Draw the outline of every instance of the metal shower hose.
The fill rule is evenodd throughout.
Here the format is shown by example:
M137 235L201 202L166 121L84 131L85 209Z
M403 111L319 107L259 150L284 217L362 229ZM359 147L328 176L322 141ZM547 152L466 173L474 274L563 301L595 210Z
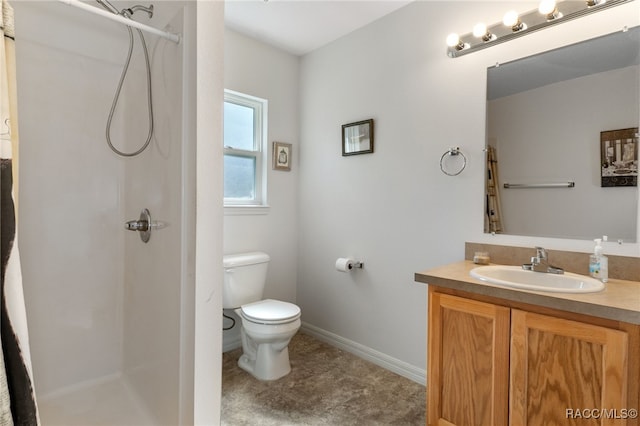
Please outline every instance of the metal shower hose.
M108 118L106 128L106 138L108 145L115 154L125 157L131 157L136 156L144 151L150 143L153 133L154 128L152 99L150 66L147 47L142 33L138 28L137 31L141 40L146 63L147 77L148 108L149 116L149 132L145 143L137 151L129 153L122 152L115 147L111 141L110 132L112 120L119 98L120 94L127 72L130 62L132 54L134 42L133 33L131 28L127 27L129 34L129 40L130 40L128 53L121 77L114 95L112 106ZM122 11L122 15L131 18L126 9Z

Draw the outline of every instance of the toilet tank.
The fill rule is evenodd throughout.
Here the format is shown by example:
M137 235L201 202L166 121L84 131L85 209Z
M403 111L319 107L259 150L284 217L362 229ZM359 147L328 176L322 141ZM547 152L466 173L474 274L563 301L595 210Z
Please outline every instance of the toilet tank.
M262 300L268 265L270 258L266 253L260 252L245 253L228 255L223 256L224 273L223 296L223 309L235 309L245 304Z

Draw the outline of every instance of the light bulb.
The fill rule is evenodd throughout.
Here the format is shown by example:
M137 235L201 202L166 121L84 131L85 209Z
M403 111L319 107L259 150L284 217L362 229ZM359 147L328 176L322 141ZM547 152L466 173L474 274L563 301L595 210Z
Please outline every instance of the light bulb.
M460 39L458 34L454 33L452 33L447 36L446 42L449 47L453 47L459 44Z
M506 13L503 18L503 24L506 26L511 28L512 32L516 32L527 29L527 25L521 21L518 14L515 10L511 10Z
M563 17L563 15L558 9L556 5L556 0L543 0L540 4L539 9L538 9L540 13L546 16L547 21L551 21Z
M518 13L514 10L511 10L506 13L503 18L503 24L506 26L511 27L515 26L518 22L519 21L519 17Z
M487 28L486 24L480 22L476 24L473 28L473 34L474 36L479 38L485 36L487 33Z
M447 46L451 47L455 47L459 45L460 43L460 39L459 35L455 33L450 33L452 34L449 34L446 40Z
M452 33L447 37L446 42L449 47L449 48L454 49L457 51L461 51L469 47L469 44L463 42L460 38L457 33ZM452 55L449 51L449 56L453 57L456 55Z
M540 13L544 15L548 15L553 13L556 7L556 1L554 0L542 0L540 4L538 9Z

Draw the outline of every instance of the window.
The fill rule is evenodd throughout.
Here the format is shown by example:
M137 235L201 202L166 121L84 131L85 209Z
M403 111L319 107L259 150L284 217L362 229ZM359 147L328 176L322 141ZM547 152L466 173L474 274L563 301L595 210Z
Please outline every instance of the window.
M226 207L249 206L266 206L266 165L267 101L251 96L231 91L225 90L224 103L224 203Z

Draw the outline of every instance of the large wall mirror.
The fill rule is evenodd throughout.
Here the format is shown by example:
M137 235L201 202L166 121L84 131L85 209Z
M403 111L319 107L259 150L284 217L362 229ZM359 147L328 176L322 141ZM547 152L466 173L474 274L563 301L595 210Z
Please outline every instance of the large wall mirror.
M487 155L495 157L494 167L487 167L487 186L485 221L485 231L513 235L585 240L607 235L612 241L636 242L638 214L638 134L627 130L638 127L640 114L640 26L529 57L488 68L487 107ZM625 175L625 183L603 186L602 173ZM602 133L625 129L627 133Z

